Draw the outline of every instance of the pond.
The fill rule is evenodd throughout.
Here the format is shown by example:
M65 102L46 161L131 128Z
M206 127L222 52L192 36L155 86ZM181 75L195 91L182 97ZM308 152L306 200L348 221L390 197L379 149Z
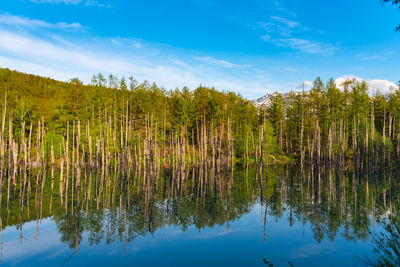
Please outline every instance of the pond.
M258 177L254 167L237 167L231 174L203 174L200 168L188 169L186 178L178 182L161 175L156 179L138 179L138 173L132 171L124 180L114 173L88 173L84 175L85 179L80 189L70 190L68 194L61 197L58 193L58 184L51 186L50 179L46 179L43 187L35 184L36 175L32 175L32 187L24 194L5 185L3 192L1 212L1 264L5 266L100 266L107 265L174 266L357 266L378 262L380 255L373 237L386 230L382 228L388 219L398 215L398 179L387 175L365 176L358 179L350 172L336 174L334 170L325 170L318 174L311 172L301 173L294 167L270 167L268 176Z

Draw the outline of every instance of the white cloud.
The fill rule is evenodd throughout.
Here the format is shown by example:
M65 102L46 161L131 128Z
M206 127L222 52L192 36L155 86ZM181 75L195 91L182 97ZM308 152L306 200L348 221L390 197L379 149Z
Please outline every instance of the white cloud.
M307 27L296 21L293 21L283 17L275 16L271 16L269 22L259 22L258 25L265 30L267 34L264 33L260 35L261 39L265 41L273 44L277 46L285 47L304 52L309 53L316 54L320 54L331 55L338 48L326 42L312 40L308 38L300 38L296 36L300 35L302 32L310 30Z
M301 26L303 25L298 22L289 20L285 18L276 16L271 16L271 19L275 20L283 24L284 24L290 28L292 28L303 27Z
M292 84L292 87L296 89L296 90L300 90L304 89L305 91L310 90L313 86L313 82L308 80L306 80L301 83L302 84L298 84L296 83Z
M153 80L157 77L163 82L172 81L176 81L178 77L185 81L195 81L196 79L184 71L165 66L155 64L151 66L142 62L132 63L136 60L124 59L119 56L111 54L99 52L92 52L82 47L76 49L63 47L40 39L27 36L23 36L4 31L0 31L0 51L11 53L21 59L15 65L20 66L31 67L35 65L42 66L39 70L45 71L43 72L36 71L32 73L51 76L58 79L65 79L65 74L70 73L75 73L75 76L79 76L84 72L87 81L91 74L99 72L113 72L117 74L123 74L134 73L143 79ZM13 59L9 57L8 63L11 63ZM197 80L197 86L201 81ZM44 64L47 68L42 68Z
M169 89L186 86L193 89L200 85L213 86L220 90L230 90L241 93L248 97L253 97L266 92L265 88L278 88L271 85L268 75L263 72L245 72L240 68L248 65L241 65L210 57L200 58L207 64L216 64L224 68L211 70L208 66L194 64L186 59L174 57L173 59L163 56L154 49L147 53L147 48L138 48L140 51L130 49L121 51L121 47L125 48L130 46L131 42L122 38L115 38L119 42L110 39L106 40L88 39L93 43L102 43L105 47L86 44L81 41L77 43L70 40L53 36L49 40L24 34L16 34L11 31L0 30L0 66L25 72L49 77L65 81L77 76L87 83L93 74L100 72L104 74L112 73L120 76L133 76L140 81L146 80L154 82ZM222 71L227 68L235 69L235 75Z
M272 42L276 45L278 46L287 47L293 49L298 50L309 53L331 55L336 49L335 47L329 44L326 44L310 40L295 38L282 38L278 39L274 39L269 41Z
M136 48L141 48L143 47L143 43L140 40L136 39L127 38L122 37L118 37L114 38L111 38L112 43L118 46L127 44L129 47Z
M86 6L103 7L108 7L106 8L112 7L108 4L99 3L98 1L94 0L51 0L29 0L34 3L47 4L56 4L75 5L82 4Z
M215 58L213 57L208 56L204 57L196 57L193 59L212 65L220 67L229 68L236 68L249 67L249 65L245 65L235 64L225 60Z
M60 80L66 81L74 77L78 76L75 72L67 72L44 65L36 62L32 62L26 61L22 59L12 58L4 56L0 56L0 68L8 68L17 70L32 74L36 74Z
M303 82L304 86L307 87L312 87L313 86L313 82L308 80L307 80Z
M384 60L387 58L384 56L379 55L375 55L373 56L366 56L361 58L362 61L375 60Z
M61 28L72 29L80 29L84 27L79 23L75 23L77 22L72 23L58 22L56 25Z
M213 55L198 57L191 55L172 47L168 47L164 45L147 43L143 40L117 37L107 39L100 37L87 35L76 38L54 32L54 28L70 29L79 26L72 24L54 23L15 16L0 13L0 31L0 66L49 77L61 80L68 80L74 77L79 77L85 82L89 82L92 75L99 72L106 74L111 73L118 75L119 77L132 75L139 81L147 80L152 81L169 89L186 86L193 89L200 85L213 86L220 90L232 90L240 93L249 98L254 98L269 92L278 91L282 92L292 88L290 81L276 77L285 71L296 71L289 65L274 68L280 71L274 78L280 80L280 84L271 83L269 72L274 67L261 69L245 64L238 64ZM327 44L292 38L290 42L281 41L283 45L312 53L323 53L332 49ZM381 80L370 80L376 87L385 87ZM305 88L312 86L312 81L304 81ZM14 31L15 25L24 31ZM41 29L38 32L32 25ZM275 41L270 36L269 41Z
M285 24L283 25L279 23L271 22L261 22L259 23L258 23L265 31L271 34L277 34L279 35L288 37L289 35L290 37L293 32L293 28L289 27Z
M338 87L339 88L343 90L344 88L342 84L346 81L351 80L353 80L357 82L366 81L369 87L369 95L373 95L379 91L379 92L384 93L382 94L388 93L392 90L397 88L397 85L391 81L379 79L363 79L357 76L353 75L345 75L341 77L340 77L335 80L335 82Z
M104 7L109 8L112 6L109 4L104 4L97 2L99 1L93 0L88 0L83 4L87 6L100 7Z
M388 50L390 51L383 51L376 53L372 53L362 52L355 55L355 59L356 58L362 61L377 60L385 60L389 57L395 54L396 52L392 50Z
M59 4L57 3L69 4L74 5L79 4L83 1L81 0L31 0L31 2L38 3L52 3Z
M284 71L293 72L297 72L298 70L294 68L290 67L284 67L283 69Z
M13 25L20 26L39 27L49 27L51 24L41 20L37 20L16 16L5 14L0 14L0 24Z
M35 27L52 28L73 29L83 29L84 27L79 23L74 22L74 23L59 22L57 23L51 23L41 20L39 20L27 18L20 16L16 16L8 14L0 14L0 24L13 26L28 27Z
M250 95L265 91L264 87L269 85L268 76L264 72L260 73L256 71L246 73L245 69L252 66L237 64L210 56L199 57L195 58L189 55L176 56L164 51L165 47L161 45L161 51L158 44L147 44L142 40L117 37L106 39L94 36L86 36L78 41L65 36L53 33L52 29L58 28L67 29L79 27L79 23L54 23L6 14L0 14L0 24L6 25L0 31L0 67L4 67L38 75L46 76L60 80L68 80L77 76L85 82L89 82L92 75L101 72L105 74L112 73L120 77L133 75L140 81L146 80L153 81L169 89L186 86L193 89L200 85L213 86L221 90L232 90ZM14 31L15 26L24 31ZM211 69L210 65L220 67ZM35 29L40 28L39 34ZM234 76L229 72L235 71ZM203 62L197 66L196 62Z
M271 36L269 34L265 34L261 36L261 39L267 42L271 41Z

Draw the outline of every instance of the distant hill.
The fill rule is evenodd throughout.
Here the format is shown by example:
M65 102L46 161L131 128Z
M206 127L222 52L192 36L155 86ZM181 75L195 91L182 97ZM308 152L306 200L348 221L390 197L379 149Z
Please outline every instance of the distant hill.
M251 101L257 108L262 106L264 105L268 107L270 106L272 99L276 97L279 93L275 92L276 93L269 93L263 96L262 97ZM290 93L299 94L301 94L301 92L293 91L292 92L286 93L281 93L286 103L288 101Z

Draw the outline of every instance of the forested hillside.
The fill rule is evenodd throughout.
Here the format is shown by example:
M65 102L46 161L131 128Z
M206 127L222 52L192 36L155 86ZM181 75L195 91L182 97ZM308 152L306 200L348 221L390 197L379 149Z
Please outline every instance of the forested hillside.
M80 140L82 146L93 145L104 141L112 151L118 151L128 145L132 154L139 153L141 147L147 151L149 144L142 144L144 140L152 142L151 149L158 147L165 151L167 144L183 142L186 147L185 161L199 157L203 160L214 160L217 155L242 159L247 162L260 158L273 157L276 161L292 159L297 162L328 160L339 160L343 163L351 158L366 164L369 158L385 162L400 157L400 92L399 87L387 95L368 96L368 83L351 81L345 82L343 91L339 90L332 79L326 85L317 77L311 91L302 93L290 93L286 100L281 94L276 94L269 105L256 108L251 102L232 92L220 92L213 88L200 87L192 91L187 88L172 90L168 90L146 82L139 84L131 77L127 80L110 75L106 78L100 74L93 76L91 85L85 85L76 78L67 83L5 69L0 70L1 107L3 111L3 139L10 145L10 139L20 144L29 135L33 136L31 153L35 152L34 144L41 141L34 136L42 131L46 133L43 139L45 150L44 158L49 158L51 142L57 154L65 153L65 139L72 134L76 136L75 127L78 122L84 133Z
M137 123L137 128L146 115L153 116L153 120L160 125L166 119L166 130L179 132L183 124L190 129L205 115L206 121L213 121L216 127L221 120L230 119L235 126L251 127L249 129L256 127L257 117L257 112L250 102L235 93L219 92L212 88L199 87L194 91L190 91L186 88L179 90L168 91L155 85L146 82L139 84L131 78L128 83L125 79L119 80L115 77L111 76L106 79L100 74L93 77L91 85L84 85L77 79L73 79L68 83L26 74L6 69L0 69L0 81L2 104L4 104L4 95L7 90L7 105L15 123L20 123L24 121L28 124L35 123L43 117L46 125L50 131L60 133L66 129L66 123L74 120L83 122L89 120L98 122L106 114L119 117L127 108Z
M73 79L68 83L26 74L2 68L0 72L1 104L3 110L5 93L7 97L7 116L11 116L14 123L14 138L20 138L21 125L24 121L27 126L32 125L35 132L39 121L43 120L47 132L65 137L68 122L72 125L73 121L79 121L83 124L90 121L90 132L95 135L112 120L112 126L119 136L123 124L129 119L133 131L144 134L146 119L154 125L160 132L164 131L167 136L172 133L181 134L183 126L189 138L197 130L202 121L206 121L209 126L217 127L225 123L230 119L230 124L235 130L235 139L239 142L243 140L245 133L256 129L258 122L257 110L251 103L235 93L229 92L219 92L213 88L200 87L193 91L186 88L168 91L155 85L146 82L139 84L131 77L128 82L123 79L119 80L112 76L105 78L100 74L93 77L91 85L84 85L77 79ZM132 136L136 138L137 134Z

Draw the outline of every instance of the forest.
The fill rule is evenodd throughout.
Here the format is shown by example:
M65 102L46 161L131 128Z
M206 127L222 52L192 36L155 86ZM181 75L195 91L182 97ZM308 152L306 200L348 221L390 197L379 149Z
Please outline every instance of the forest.
M309 91L293 91L286 95L276 93L269 105L257 107L238 94L200 86L194 90L187 88L168 90L148 82L138 83L132 76L127 80L112 76L94 75L90 84L85 86L78 78L63 82L1 68L0 73L1 102L0 169L0 204L5 220L0 216L0 228L20 224L20 245L24 238L22 227L24 223L36 219L36 241L42 219L53 217L62 240L77 254L83 238L83 231L87 231L90 244L98 244L103 239L109 244L123 239L125 254L127 244L139 236L144 236L167 226L179 226L184 231L192 225L199 229L225 224L229 233L230 224L245 214L260 200L265 242L267 238L267 212L276 218L287 215L291 228L295 223L310 224L315 240L319 243L326 237L333 242L343 228L342 236L349 241L366 240L370 227L369 216L377 220L397 210L400 170L400 86L389 93L369 95L368 83L349 80L342 84L342 91L331 78L326 84L318 77ZM376 236L379 253L393 253L378 247L394 240L391 236Z
M125 145L129 146L132 160L136 146L136 154L145 146L144 141L153 141L152 149L164 150L178 138L185 144L186 153L184 161L191 161L200 157L212 159L214 146L221 150L220 154L226 156L227 148L236 161L249 162L259 157L266 159L267 153L271 161L290 160L300 163L310 159L327 160L340 159L342 163L354 160L364 161L371 158L384 164L399 160L400 120L400 88L395 88L391 93L383 94L378 92L372 96L368 95L369 88L366 82L347 81L343 84L344 90L340 90L332 79L325 84L320 78L316 79L311 90L306 92L291 92L286 99L280 94L273 98L271 104L258 109L240 95L232 92L222 92L201 86L192 91L187 88L168 90L146 81L139 84L133 77L120 79L110 74L107 78L101 74L93 76L91 84L85 85L77 78L63 82L1 68L0 75L2 126L2 153L11 148L18 159L18 153L13 146L14 142L22 156L24 139L31 138L29 159L37 160L38 142L43 142L43 160L50 160L52 146L57 160L64 155L68 135L71 140L77 138L78 129L74 130L80 123L80 131L85 133L80 138L81 151L85 146L87 155L90 137L93 150L98 141L107 143L113 151L121 151ZM42 132L43 138L33 138Z

